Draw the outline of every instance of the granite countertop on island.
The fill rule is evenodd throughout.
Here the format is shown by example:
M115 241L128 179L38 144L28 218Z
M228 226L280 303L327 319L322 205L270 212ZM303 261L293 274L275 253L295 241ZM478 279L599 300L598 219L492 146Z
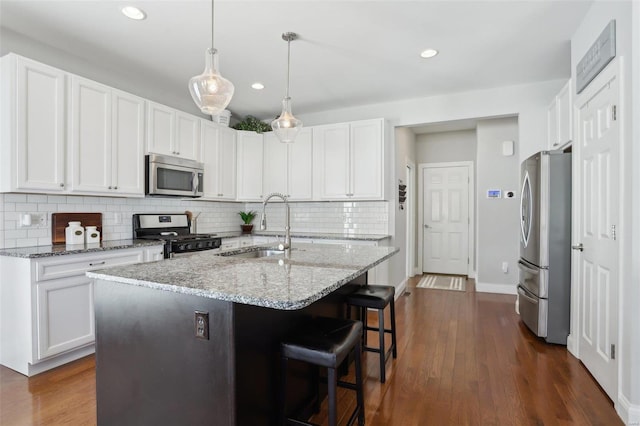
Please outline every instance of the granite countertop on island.
M294 310L303 308L327 295L398 252L399 248L389 247L358 246L312 244L296 244L287 260L283 254L251 259L228 256L232 254L264 248L270 246L253 246L221 254L207 251L151 263L139 264L92 271L87 273L90 278L221 300L282 310Z
M24 258L39 258L75 254L132 248L159 245L164 243L160 240L137 240L128 239L124 240L117 240L103 241L99 243L89 244L67 245L63 244L57 245L50 245L0 249L0 256L4 256Z

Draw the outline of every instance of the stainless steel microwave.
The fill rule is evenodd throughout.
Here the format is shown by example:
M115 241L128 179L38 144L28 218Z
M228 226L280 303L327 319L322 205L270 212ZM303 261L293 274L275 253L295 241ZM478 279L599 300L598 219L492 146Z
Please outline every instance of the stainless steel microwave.
M203 184L204 164L196 161L176 157L154 154L146 155L146 163L145 167L146 177L146 194L150 196L159 196L200 197L203 195Z

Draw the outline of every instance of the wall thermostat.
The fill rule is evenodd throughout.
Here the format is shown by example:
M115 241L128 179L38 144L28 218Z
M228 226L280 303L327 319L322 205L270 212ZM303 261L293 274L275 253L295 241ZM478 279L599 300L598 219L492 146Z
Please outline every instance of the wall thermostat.
M501 198L502 196L502 191L498 189L489 189L491 190L487 190L487 198Z
M508 190L504 192L504 198L508 198L507 199L511 198L515 198L516 192L512 190Z

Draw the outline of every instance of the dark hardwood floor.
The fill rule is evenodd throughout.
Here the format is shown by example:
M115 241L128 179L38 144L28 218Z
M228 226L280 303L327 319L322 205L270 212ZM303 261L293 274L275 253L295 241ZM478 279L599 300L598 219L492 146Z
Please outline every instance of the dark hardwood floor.
M548 345L533 336L520 321L514 310L514 296L475 293L472 281L468 283L466 292L414 288L420 277L416 277L409 285L408 293L397 300L398 358L387 364L387 382L380 385L376 354L365 353L366 425L622 425L611 402L579 361L572 357L563 346ZM0 425L95 425L95 359L91 356L29 379L6 368L0 366ZM352 392L340 389L340 414L353 408L355 401ZM324 422L322 412L313 420Z

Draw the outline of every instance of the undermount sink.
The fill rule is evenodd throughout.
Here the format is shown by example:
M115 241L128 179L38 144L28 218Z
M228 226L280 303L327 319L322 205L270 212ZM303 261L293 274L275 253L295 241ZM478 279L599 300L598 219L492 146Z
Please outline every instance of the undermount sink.
M238 253L232 254L223 254L221 255L227 257L248 258L259 258L271 256L284 254L284 251L279 250L265 249L260 249L262 250L257 250Z

